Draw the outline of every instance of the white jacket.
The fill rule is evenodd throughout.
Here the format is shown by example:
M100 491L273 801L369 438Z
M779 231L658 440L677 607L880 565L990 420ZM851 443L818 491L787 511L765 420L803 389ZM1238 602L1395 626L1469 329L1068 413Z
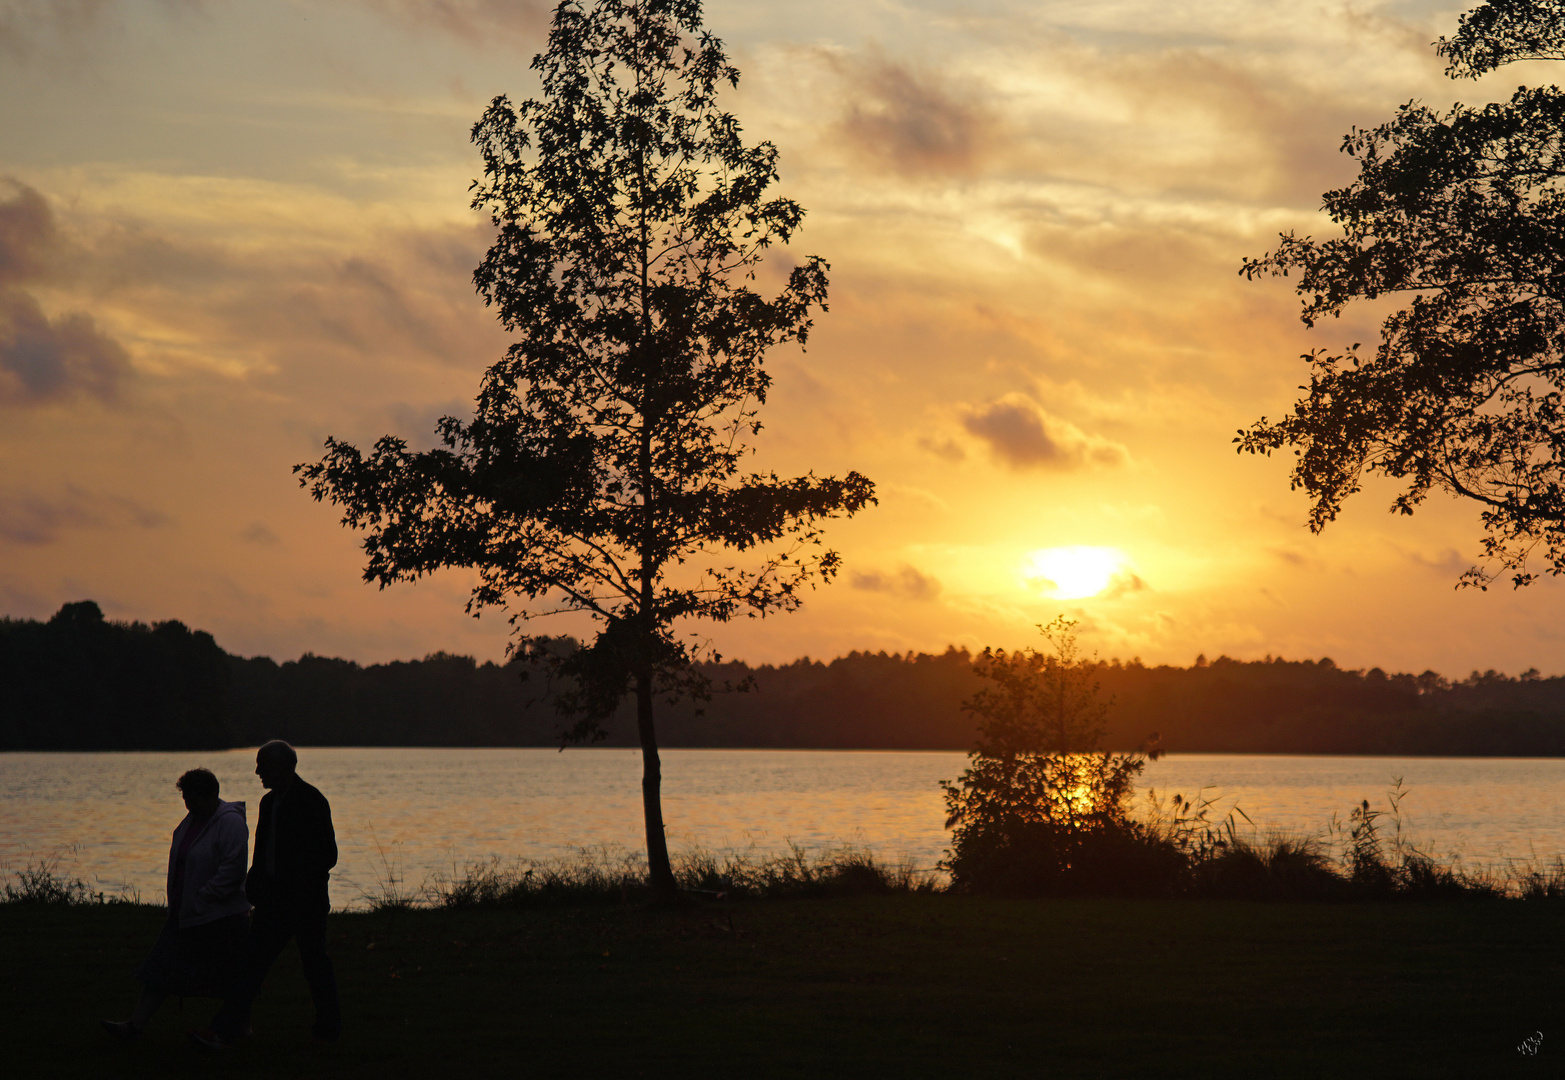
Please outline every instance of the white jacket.
M186 857L183 894L179 899L178 923L182 927L195 926L249 911L251 907L244 890L248 857L249 832L245 817L245 803L220 801L217 810L202 826ZM173 833L169 859L167 889L170 906L176 901L173 895L175 866L178 851L193 820L188 813Z

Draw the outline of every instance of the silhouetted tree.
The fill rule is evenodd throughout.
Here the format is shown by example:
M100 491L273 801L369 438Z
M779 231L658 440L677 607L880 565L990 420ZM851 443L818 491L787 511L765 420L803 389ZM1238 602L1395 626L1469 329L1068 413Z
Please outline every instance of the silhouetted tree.
M1014 891L1051 891L1072 887L1092 889L1108 886L1107 878L1130 869L1126 854L1147 845L1128 813L1133 782L1145 767L1145 753L1117 754L1101 751L1108 706L1099 697L1096 663L1081 658L1074 633L1075 621L1061 617L1040 628L1051 648L1049 652L985 650L975 662L975 671L990 683L963 705L978 718L979 743L969 754L970 766L955 783L942 782L948 811L947 827L953 829L951 850L945 864L957 887Z
M1365 358L1356 344L1341 354L1312 351L1310 384L1291 414L1275 422L1263 418L1236 439L1241 450L1260 454L1291 446L1297 455L1291 481L1313 499L1308 524L1317 532L1336 516L1344 499L1358 491L1365 473L1379 473L1406 483L1392 508L1409 514L1436 488L1482 503L1484 567L1470 568L1462 580L1485 587L1503 568L1519 587L1535 579L1531 558L1542 551L1542 573L1565 573L1565 201L1562 135L1565 131L1565 92L1552 86L1518 89L1508 102L1476 108L1459 105L1442 114L1410 101L1389 124L1348 134L1342 150L1360 160L1360 175L1350 187L1325 193L1323 206L1345 235L1322 241L1285 234L1277 250L1241 268L1247 277L1297 273L1306 326L1352 302L1404 293L1408 306L1386 317L1374 358ZM1557 0L1492 0L1464 16L1456 36L1436 42L1453 78L1473 78L1518 59L1565 59L1565 4Z
M330 439L323 460L298 469L315 497L344 506L344 524L368 530L366 579L388 584L455 565L480 571L468 610L511 603L514 621L562 611L588 613L602 626L594 641L565 656L525 633L515 647L571 680L561 706L575 721L565 739L591 739L625 694L634 694L644 765L643 794L650 873L660 891L674 889L662 823L654 698L704 694L707 686L674 624L685 619L725 620L794 609L808 581L833 576L838 556L820 547L819 520L857 511L873 500L873 484L856 472L841 479L740 473L770 382L761 362L768 347L807 338L813 309L825 307L828 265L813 256L792 267L779 294L769 300L749 287L769 245L789 241L804 216L798 203L765 195L777 176L777 150L768 142L746 147L735 119L717 107L717 91L739 78L717 39L703 29L698 0L601 0L590 7L568 0L556 7L547 49L532 62L542 78L542 97L517 106L498 96L471 133L485 164L473 204L490 212L498 234L474 281L516 341L483 380L474 418L440 420L441 449L414 454L400 438L383 437L366 459L355 447ZM748 569L726 562L724 548L757 554Z
M0 749L176 749L221 747L230 745L224 710L229 678L228 659L210 635L173 620L150 625L106 621L95 601L67 602L48 622L0 619Z

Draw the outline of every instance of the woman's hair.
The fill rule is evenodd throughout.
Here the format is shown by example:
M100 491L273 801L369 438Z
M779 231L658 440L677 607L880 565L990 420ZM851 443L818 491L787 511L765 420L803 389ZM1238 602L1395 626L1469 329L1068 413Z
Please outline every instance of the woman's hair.
M184 795L194 798L215 798L219 796L220 787L218 779L210 770L203 768L194 768L182 774L176 782L176 786Z

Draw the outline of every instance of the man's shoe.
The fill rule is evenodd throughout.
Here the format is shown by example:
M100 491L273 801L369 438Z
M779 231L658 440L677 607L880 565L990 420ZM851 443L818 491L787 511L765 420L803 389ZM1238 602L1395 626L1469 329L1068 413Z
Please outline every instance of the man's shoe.
M191 1030L187 1032L187 1037L195 1044L206 1050L214 1052L220 1052L228 1049L231 1044L229 1040L209 1029Z
M102 1028L109 1034L115 1038L124 1041L134 1041L140 1037L142 1031L129 1021L113 1021L105 1019L99 1021Z

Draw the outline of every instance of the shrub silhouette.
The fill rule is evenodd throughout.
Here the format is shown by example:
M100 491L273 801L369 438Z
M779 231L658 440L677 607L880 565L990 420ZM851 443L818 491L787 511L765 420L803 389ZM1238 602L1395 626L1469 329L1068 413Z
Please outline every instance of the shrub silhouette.
M942 782L953 836L948 858L942 863L956 889L1031 894L1165 891L1179 881L1187 857L1148 827L1130 819L1132 786L1153 751L1118 754L1100 750L1108 705L1100 700L1095 661L1081 658L1074 633L1075 621L1061 617L1041 628L1050 650L985 650L975 662L975 672L990 684L963 704L978 720L979 744L969 753L970 765L957 782Z

